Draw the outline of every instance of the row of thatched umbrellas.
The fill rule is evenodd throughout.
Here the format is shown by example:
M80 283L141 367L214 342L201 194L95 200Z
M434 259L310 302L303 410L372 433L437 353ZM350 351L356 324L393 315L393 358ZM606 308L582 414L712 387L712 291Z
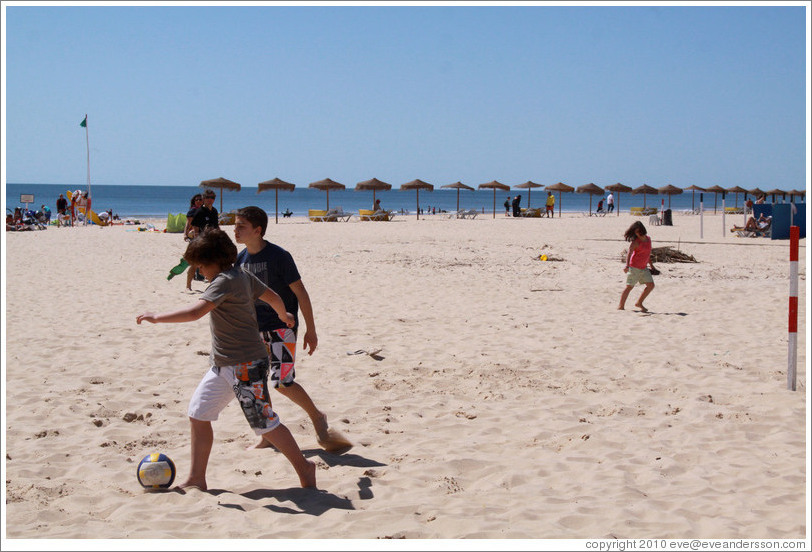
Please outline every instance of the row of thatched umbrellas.
M561 214L561 192L589 193L591 213L592 195L604 195L606 191L617 192L617 211L620 215L620 193L643 194L645 208L647 195L667 195L670 209L670 196L681 194L685 190L692 190L692 210L694 206L694 192L714 192L714 213L716 210L716 194L735 193L737 207L738 194L743 193L746 200L748 193L758 197L772 195L773 203L777 195L794 197L805 195L805 191L785 191L776 189L764 192L758 188L747 190L738 186L726 189L719 186L705 188L690 186L684 189L672 185L656 188L645 184L635 189L619 183L602 188L592 183L574 188L561 182L546 186L530 181L514 186L515 189L528 189L528 208L530 204L530 196L532 188L542 188L546 190L559 192L559 218ZM277 178L258 183L258 193L269 190L275 190L275 201L276 221L278 224L278 191L295 191L296 185ZM220 188L220 209L222 212L222 190L240 191L241 186L237 183L221 177L216 179L201 181L200 188ZM355 190L371 190L373 194L373 206L375 201L375 192L392 190L392 185L376 178L356 183ZM346 189L345 185L328 178L310 183L308 187L326 191L327 208L329 211L329 191ZM419 191L423 190L434 191L434 185L417 179L399 186L401 190L416 190L417 217L419 220ZM494 180L490 182L478 185L478 189L493 189L493 216L496 216L496 190L509 191L512 187ZM457 209L459 212L459 198L460 190L474 190L474 188L458 181L440 188L457 189Z

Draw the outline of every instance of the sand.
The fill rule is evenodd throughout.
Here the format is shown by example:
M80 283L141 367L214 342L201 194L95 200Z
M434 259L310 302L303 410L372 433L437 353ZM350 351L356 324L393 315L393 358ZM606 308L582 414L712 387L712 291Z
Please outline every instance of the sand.
M89 227L5 234L5 538L12 539L369 539L808 538L807 361L806 263L801 261L798 391L787 391L788 241L737 237L722 230L721 217L706 216L702 239L697 216L674 214L674 226L648 227L655 246L671 245L699 260L694 264L663 264L645 314L632 308L642 288L634 289L624 312L616 309L624 283L622 234L635 217L565 215L555 219L511 219L501 213L468 220L403 215L390 222L312 223L303 218L272 220L267 238L292 252L313 302L319 339L315 355L298 355L297 379L354 447L341 455L322 451L306 413L276 393L273 405L309 459L317 463L318 490L302 489L285 457L272 450L245 450L256 440L234 401L214 424L215 442L208 470L209 491L147 493L136 482L136 465L145 454L162 451L176 462L179 481L189 471L188 399L206 368L210 341L207 318L189 324L135 325L136 315L145 310L171 311L194 302L206 284L195 281L193 295L184 291L185 275L166 281L186 246L180 234L135 231L133 226Z

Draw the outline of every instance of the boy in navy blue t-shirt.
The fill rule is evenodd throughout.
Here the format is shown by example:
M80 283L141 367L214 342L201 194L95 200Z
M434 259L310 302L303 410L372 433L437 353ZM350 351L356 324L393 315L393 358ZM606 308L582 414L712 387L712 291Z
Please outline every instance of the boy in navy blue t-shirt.
M306 325L302 348L312 356L318 344L318 340L310 297L302 281L295 263L289 252L263 239L269 218L263 209L251 205L237 211L234 230L236 242L246 246L238 255L236 265L255 276L282 298L287 311L295 316L295 325L289 329L269 305L261 301L255 303L259 331L267 348L271 363L270 385L305 410L314 425L319 445L329 452L348 450L352 444L338 432L329 428L326 415L317 408L304 388L296 382L294 366L299 322L298 313L300 309ZM264 448L270 445L265 441L260 441L256 448Z

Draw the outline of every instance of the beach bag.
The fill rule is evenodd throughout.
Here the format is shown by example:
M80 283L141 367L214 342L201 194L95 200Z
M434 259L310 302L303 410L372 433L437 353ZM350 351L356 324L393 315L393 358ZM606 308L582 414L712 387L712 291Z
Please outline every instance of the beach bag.
M181 233L184 231L186 224L186 215L182 213L176 214L169 213L167 218L166 231L168 233Z

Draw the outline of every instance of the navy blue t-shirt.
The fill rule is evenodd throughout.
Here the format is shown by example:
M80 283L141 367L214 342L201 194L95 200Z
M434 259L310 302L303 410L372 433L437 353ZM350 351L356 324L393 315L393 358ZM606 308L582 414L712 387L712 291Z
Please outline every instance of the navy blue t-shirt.
M245 248L238 254L236 265L248 272L254 274L257 278L280 296L285 304L286 310L292 314L296 320L294 331L298 331L298 299L289 286L293 283L301 279L292 256L282 248L265 240L265 247L255 255L250 255ZM257 301L255 304L259 331L268 331L285 328L285 324L281 321L272 307L263 301Z

